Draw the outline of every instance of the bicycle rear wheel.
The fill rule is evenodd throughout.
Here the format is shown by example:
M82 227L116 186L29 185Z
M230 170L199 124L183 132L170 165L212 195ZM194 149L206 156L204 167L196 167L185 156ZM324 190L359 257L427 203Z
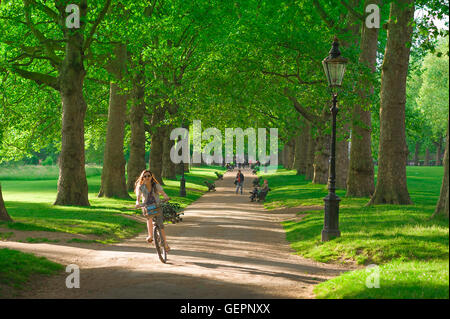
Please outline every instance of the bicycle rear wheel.
M167 252L165 248L165 243L161 233L161 229L157 226L155 226L153 232L154 230L154 237L155 245L158 255L159 258L161 262L166 263L167 259Z

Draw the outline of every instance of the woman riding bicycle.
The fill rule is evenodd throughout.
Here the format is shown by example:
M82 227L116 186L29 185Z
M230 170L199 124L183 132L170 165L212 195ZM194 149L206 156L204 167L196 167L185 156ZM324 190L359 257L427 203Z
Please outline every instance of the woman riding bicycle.
M163 221L162 210L160 206L160 196L158 195L163 195L165 200L169 200L170 199L164 191L162 187L156 179L150 170L144 170L136 181L135 186L135 193L137 197L136 204L136 208L141 207L144 215L147 219L147 224L148 236L145 240L150 244L153 240L153 221L160 227L162 236L165 243L165 247L166 251L171 250L167 243L165 234ZM147 206L155 205L157 207L158 213L156 216L148 215ZM142 205L139 204L139 202L142 198Z

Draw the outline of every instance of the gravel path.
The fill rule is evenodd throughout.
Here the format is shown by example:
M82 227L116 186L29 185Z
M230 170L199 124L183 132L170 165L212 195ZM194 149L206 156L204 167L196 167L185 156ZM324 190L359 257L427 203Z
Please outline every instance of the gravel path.
M64 264L77 264L80 268L80 289L67 289L65 283L66 273L32 283L33 289L22 294L22 298L209 298L314 298L312 291L314 285L356 267L348 265L325 264L312 261L296 255L287 242L280 221L295 218L293 210L266 211L261 204L249 202L249 193L254 175L249 171L245 171L244 195L235 195L233 182L236 172L226 173L223 181L216 181L216 192L209 192L185 209L182 223L165 226L171 250L167 264L162 264L157 257L154 246L145 243L145 233L116 245L82 244L33 244L10 241L0 241L0 247L6 247L36 254Z

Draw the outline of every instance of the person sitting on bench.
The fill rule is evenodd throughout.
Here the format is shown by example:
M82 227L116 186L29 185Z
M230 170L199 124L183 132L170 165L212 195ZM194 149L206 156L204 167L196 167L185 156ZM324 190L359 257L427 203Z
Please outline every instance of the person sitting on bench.
M264 180L263 186L261 188L258 193L258 201L265 200L265 198L267 194L270 189L268 186L268 181L266 180Z

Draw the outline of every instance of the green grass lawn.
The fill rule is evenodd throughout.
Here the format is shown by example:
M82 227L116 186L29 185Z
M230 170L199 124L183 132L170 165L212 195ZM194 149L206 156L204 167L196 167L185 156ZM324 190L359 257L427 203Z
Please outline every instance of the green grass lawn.
M1 222L0 226L18 230L55 231L75 234L94 235L99 236L99 242L107 243L116 242L121 239L134 236L145 229L145 225L125 217L124 215L141 214L135 210L129 210L129 207L134 205L135 200L126 200L97 197L101 182L101 170L97 171L98 175L92 175L88 177L90 207L64 206L54 206L53 203L56 197L57 185L57 176L52 175L57 171L57 167L22 167L17 170L18 178L14 181L11 169L0 169L0 176L7 177L2 183L3 196L9 214L15 221L11 223ZM164 189L173 203L179 203L183 208L199 198L208 188L203 184L203 180L216 181L215 171L225 171L220 167L193 167L191 173L185 173L187 193L186 197L179 197L179 175L176 180L164 180L165 184ZM25 171L29 179L23 180ZM135 195L130 193L131 197L135 199ZM42 168L42 174L38 173ZM33 173L29 173L30 169Z
M283 223L288 240L299 255L323 262L356 262L361 265L376 264L380 266L380 288L367 289L364 283L367 273L363 270L347 273L317 286L315 292L318 298L449 298L448 284L449 230L448 220L441 218L430 220L439 195L443 172L443 167L407 167L407 176L408 188L414 205L382 205L367 207L368 198L346 198L344 190L338 190L337 194L341 197L340 210L340 222L341 237L328 242L321 242L321 231L323 227L323 210L302 211L306 216L299 221L289 221ZM271 175L259 174L264 178L268 179L271 190L267 196L265 207L269 209L285 206L293 207L298 206L323 205L323 198L327 193L326 185L316 185L306 181L303 176L296 176L295 172L281 169L277 174Z
M61 271L65 268L61 265L50 261L43 257L37 257L31 254L5 248L0 250L0 297L5 295L5 291L11 292L11 288L23 288L23 285L27 283L33 275L51 275Z

